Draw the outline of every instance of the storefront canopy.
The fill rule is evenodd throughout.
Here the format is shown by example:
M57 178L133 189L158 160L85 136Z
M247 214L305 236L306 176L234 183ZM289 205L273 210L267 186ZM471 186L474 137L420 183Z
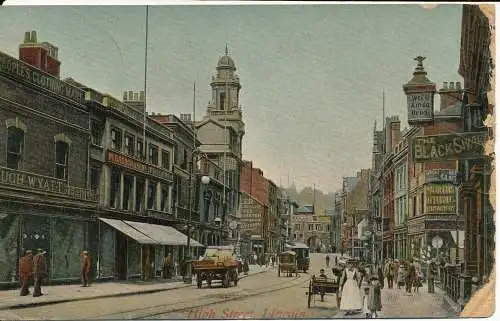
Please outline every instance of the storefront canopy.
M155 240L142 233L128 224L120 220L111 219L103 218L98 219L102 221L119 231L136 241L140 244L157 244L159 243Z
M170 226L143 223L139 222L127 221L123 221L127 224L146 235L155 240L162 245L172 245L187 246L187 236L174 228ZM190 247L205 247L195 240L191 238L190 243Z

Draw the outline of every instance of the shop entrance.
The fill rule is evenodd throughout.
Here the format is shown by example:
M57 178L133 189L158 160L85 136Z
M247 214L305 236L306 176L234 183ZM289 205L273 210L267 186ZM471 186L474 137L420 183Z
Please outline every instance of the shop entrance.
M120 232L116 232L116 249L115 253L116 253L115 257L116 275L117 280L127 280L127 247L128 241L126 236Z

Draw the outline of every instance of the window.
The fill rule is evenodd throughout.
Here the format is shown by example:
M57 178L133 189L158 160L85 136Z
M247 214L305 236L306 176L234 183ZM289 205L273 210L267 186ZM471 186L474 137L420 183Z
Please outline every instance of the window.
M143 180L137 180L136 183L136 199L135 210L136 212L140 212L141 211L143 207L142 205L144 202L144 188L145 184Z
M102 127L99 123L95 122L92 122L91 127L91 140L92 144L99 146L102 146L102 140L103 132Z
M149 162L150 162L155 165L158 165L158 147L155 145L150 143L149 146Z
M12 126L8 128L7 135L7 167L11 169L19 169L23 151L24 149L24 132L22 129Z
M124 182L123 195L122 206L123 210L128 211L133 207L132 201L133 183L133 177L128 175L124 175Z
M300 224L295 224L295 230L300 230Z
M119 171L115 168L112 169L111 178L111 186L110 193L109 206L112 208L117 208L118 206L119 193L120 185L120 180L121 176Z
M156 183L152 182L150 182L148 188L148 193L147 198L148 196L147 205L147 209L153 209L155 208L156 190Z
M423 214L424 214L424 192L421 193L421 194L420 213Z
M64 179L64 180L68 178L68 159L69 147L68 143L60 141L56 141L56 152L55 173L55 177L59 179Z
M135 152L135 138L133 135L127 134L125 136L125 143L126 153L129 155L133 156Z
M144 159L144 148L143 141L138 139L137 138L136 149L136 156L140 159Z
M94 166L93 165L90 169L90 184L91 188L97 188L99 187L100 175L100 170L98 167Z
M220 97L219 101L220 105L220 110L224 110L225 108L225 93L220 93Z
M162 152L162 167L166 169L170 169L170 154L168 150L167 149L163 149Z
M112 128L111 131L111 148L115 150L120 151L121 150L122 140L122 132L119 130L115 128Z
M311 231L314 229L314 224L308 224L308 228L310 232Z
M188 168L188 153L186 149L183 149L183 154L181 166L182 169L187 170Z
M169 196L168 189L166 185L163 185L162 191L161 206L161 211L166 212L170 211L169 210L168 206L169 200Z
M415 195L413 198L412 206L413 208L412 215L413 217L417 215L417 207L416 209L417 199Z

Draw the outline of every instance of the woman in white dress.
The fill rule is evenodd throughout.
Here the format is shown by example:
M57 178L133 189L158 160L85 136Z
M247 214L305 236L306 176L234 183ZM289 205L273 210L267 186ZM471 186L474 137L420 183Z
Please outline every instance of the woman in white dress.
M358 312L363 308L363 299L359 285L359 275L356 270L353 266L352 263L348 263L348 267L344 271L342 278L343 283L342 290L342 294L340 308L346 315L349 315Z

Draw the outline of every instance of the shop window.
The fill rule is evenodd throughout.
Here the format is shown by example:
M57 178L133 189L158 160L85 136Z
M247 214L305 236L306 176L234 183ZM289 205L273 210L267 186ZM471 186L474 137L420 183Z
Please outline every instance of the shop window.
M125 174L124 179L123 199L122 202L123 210L128 211L133 207L132 201L133 185L133 177L126 175Z
M60 141L55 142L56 150L55 173L55 178L66 180L68 177L68 162L69 148L69 144L66 142Z
M149 162L155 165L158 165L158 147L155 145L150 143L149 146Z
M117 208L119 203L118 202L119 197L120 181L121 176L119 171L117 169L113 168L112 170L111 177L110 195L109 206L112 208Z
M162 167L166 169L170 169L170 154L168 150L167 149L163 149L162 152Z
M145 182L142 180L137 180L136 183L136 199L135 210L136 212L140 212L141 211L143 207L142 205L144 201L144 194Z
M154 209L155 205L156 193L156 183L152 182L150 182L148 186L147 205L147 209Z
M20 128L12 126L7 129L7 167L11 169L15 169L16 170L20 168L20 164L22 156L24 149L24 131Z
M130 134L126 134L125 137L125 143L126 153L131 156L133 156L135 153L135 138L134 136Z
M422 192L420 196L420 214L424 214L424 201L425 201L424 197L424 193Z
M92 122L91 127L91 140L92 144L99 146L102 146L103 129L101 125L97 122Z

